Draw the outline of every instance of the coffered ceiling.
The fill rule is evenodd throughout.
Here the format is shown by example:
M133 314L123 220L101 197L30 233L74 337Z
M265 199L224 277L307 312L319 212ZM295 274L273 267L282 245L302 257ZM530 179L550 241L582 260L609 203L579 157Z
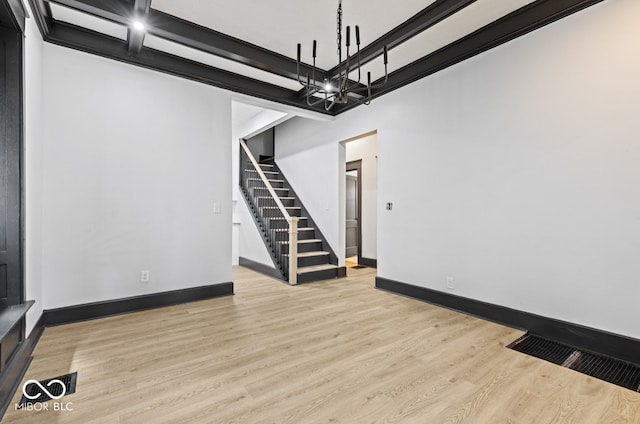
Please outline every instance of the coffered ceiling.
M301 86L296 79L296 44L302 43L303 74L310 69L312 41L318 41L317 74L329 77L337 73L339 64L336 48L336 11L339 1L259 0L29 0L44 38L50 42L187 78L252 96L329 114L338 114L356 106L356 102L340 105L328 112L321 106L308 106ZM403 0L395 3L384 0L343 0L343 26L359 25L362 42L361 56L363 72L371 72L375 81L385 76L381 56L384 44L389 46L389 79L386 85L373 91L372 98L377 97L604 0ZM132 26L137 19L145 24L145 31L134 30ZM357 79L357 73L351 72L352 79Z

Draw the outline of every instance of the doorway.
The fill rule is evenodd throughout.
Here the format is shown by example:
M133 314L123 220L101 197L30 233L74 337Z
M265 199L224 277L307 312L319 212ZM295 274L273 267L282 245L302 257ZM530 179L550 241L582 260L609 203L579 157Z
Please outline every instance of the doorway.
M342 171L340 189L340 232L342 247L345 257L345 266L349 268L377 268L377 205L378 135L375 130L340 142L342 146L340 150L340 166Z
M346 191L345 204L346 208L345 213L345 266L350 267L359 265L362 258L362 231L361 227L362 203L362 181L361 177L362 167L362 160L357 160L346 163Z

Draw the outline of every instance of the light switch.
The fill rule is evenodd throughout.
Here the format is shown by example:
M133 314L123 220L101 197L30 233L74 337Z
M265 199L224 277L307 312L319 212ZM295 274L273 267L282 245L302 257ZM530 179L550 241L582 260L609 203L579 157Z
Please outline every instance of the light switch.
M213 209L214 214L220 214L221 212L221 206L220 202L214 202Z

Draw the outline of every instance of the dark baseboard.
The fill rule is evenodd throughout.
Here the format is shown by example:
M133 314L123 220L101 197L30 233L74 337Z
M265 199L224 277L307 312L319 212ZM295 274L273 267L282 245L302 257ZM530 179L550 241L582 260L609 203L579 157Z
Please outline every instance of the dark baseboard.
M40 316L40 317L34 326L29 336L25 341L25 343L30 352L33 352L44 331L45 327L45 323L44 312Z
M139 311L197 301L229 295L233 295L233 282L226 282L204 286L120 299L71 306L43 311L45 326L53 326Z
M283 280L282 276L278 270L274 268L269 266L252 260L244 257L239 257L239 265L268 276L279 280Z
M373 259L364 257L360 257L357 264L372 268L376 268L377 270L377 259Z
M395 281L380 277L376 277L376 287L385 290L441 306L494 322L527 331L535 335L582 349L601 354L636 364L640 364L640 340L576 324L538 315L451 294L409 284Z
M338 267L337 272L337 278L345 278L347 275L347 268L344 266L340 267Z
M20 388L20 384L32 360L32 354L44 330L44 314L42 314L32 330L28 338L22 341L7 365L5 372L0 380L0 421L10 406L11 408L11 401L16 392Z

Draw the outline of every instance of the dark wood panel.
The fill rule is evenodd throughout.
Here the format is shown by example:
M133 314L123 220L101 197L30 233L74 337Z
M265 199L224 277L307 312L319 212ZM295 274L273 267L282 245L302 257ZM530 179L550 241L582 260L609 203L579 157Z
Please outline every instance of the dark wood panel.
M28 339L19 344L17 349L9 360L6 369L0 377L0 421L9 406L10 406L13 395L18 389L28 367L32 359L32 354L44 330L44 322L42 314L40 318L36 323L29 335ZM21 320L20 329L24 331L24 315Z
M0 309L10 305L20 303L22 290L21 213L21 165L22 129L22 35L15 30L0 28L0 90L3 94L0 98L0 236L0 266L5 272L0 271Z
M3 339L0 345L0 364L3 372L7 363L11 358L16 349L20 343L21 339L21 322L19 322L11 328L7 333Z

